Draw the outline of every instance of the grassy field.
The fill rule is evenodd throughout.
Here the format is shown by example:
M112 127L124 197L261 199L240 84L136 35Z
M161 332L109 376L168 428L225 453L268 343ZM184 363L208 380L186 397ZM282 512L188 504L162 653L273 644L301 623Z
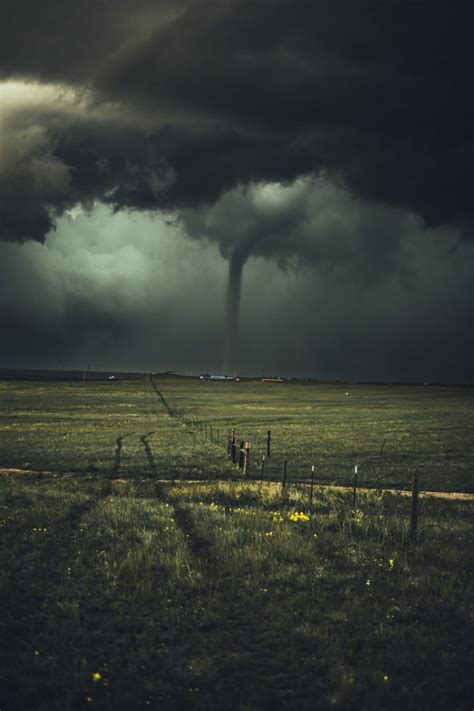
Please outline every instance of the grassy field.
M196 417L213 427L213 444L202 432L171 419L148 381L126 381L90 383L0 383L1 420L0 461L2 466L78 473L119 471L130 476L151 472L163 478L186 477L205 478L231 474L226 453L226 438L230 428L237 428L238 439L252 441L250 475L259 476L268 430L272 430L272 458L266 462L266 478L281 479L284 459L288 460L288 476L294 479L308 478L312 465L316 466L316 479L322 483L351 484L354 465L358 464L360 485L379 487L410 487L414 471L418 472L421 488L428 490L474 491L474 389L433 387L228 383L201 383L196 379L170 378L157 382L169 405L183 412L188 421Z
M175 708L218 709L472 709L472 523L473 501L423 498L417 540L408 537L410 500L379 487L408 484L416 467L425 489L472 491L469 475L472 464L472 392L454 389L238 384L206 385L173 378L158 384L171 408L183 410L188 421L196 417L220 430L221 442L211 442L200 429L170 417L149 382L81 383L1 383L0 567L0 708L4 711L32 710ZM256 471L267 429L273 432L274 452L265 482L244 480L228 461L223 433L232 426L251 440ZM353 512L351 492L317 485L311 512L308 506L308 487L294 482L305 477L313 460L323 483L350 483L353 462L358 462L368 484L379 488L359 493ZM277 478L283 458L288 458L293 480L284 492Z

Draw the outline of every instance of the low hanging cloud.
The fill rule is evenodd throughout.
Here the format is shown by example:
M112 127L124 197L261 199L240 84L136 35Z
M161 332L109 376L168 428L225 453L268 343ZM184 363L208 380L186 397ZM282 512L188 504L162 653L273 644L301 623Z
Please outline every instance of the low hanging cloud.
M298 269L314 266L328 271L344 269L351 279L372 282L391 272L406 272L406 265L400 252L400 244L405 237L421 227L421 220L414 215L405 211L362 201L324 177L302 177L290 183L257 183L243 188L239 187L227 192L211 206L179 210L179 218L187 234L195 239L206 239L217 244L223 257L229 258L236 249L245 261L251 254L275 260L282 269Z

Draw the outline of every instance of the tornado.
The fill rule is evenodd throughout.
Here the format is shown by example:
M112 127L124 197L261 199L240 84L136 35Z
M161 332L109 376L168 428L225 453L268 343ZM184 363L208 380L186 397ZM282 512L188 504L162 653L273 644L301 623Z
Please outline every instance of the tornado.
M227 285L226 304L226 335L224 348L223 367L222 369L224 374L232 374L236 364L236 351L238 340L238 328L243 269L246 262L251 252L254 240L235 247L229 259L228 281Z

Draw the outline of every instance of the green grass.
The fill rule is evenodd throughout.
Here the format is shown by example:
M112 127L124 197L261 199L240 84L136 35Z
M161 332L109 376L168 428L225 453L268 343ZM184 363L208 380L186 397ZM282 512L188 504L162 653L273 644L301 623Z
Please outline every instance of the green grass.
M410 487L415 470L424 490L474 491L472 464L474 457L474 392L472 388L386 386L237 383L202 383L192 379L169 378L158 383L171 407L182 410L188 419L197 418L213 426L214 440L219 435L219 443L209 444L204 433L170 418L150 384L146 380L92 383L0 382L0 462L3 466L57 471L114 473L131 476L153 473L165 478L205 478L231 474L226 455L226 438L230 428L237 427L237 438L252 441L250 476L258 476L268 430L272 430L272 458L266 462L266 477L280 479L285 458L290 479L306 478L315 464L317 480L324 483L351 484L354 465L359 464L359 484L378 487Z
M469 431L472 403L470 390L353 387L315 386L210 385L169 379L160 385L169 404L220 428L222 443L211 443L195 428L170 417L148 383L0 383L2 405L0 466L38 472L0 474L0 708L4 711L66 711L76 709L315 709L472 709L474 698L471 679L472 659L473 501L422 498L418 534L414 543L409 536L410 498L377 489L359 492L356 510L352 511L351 491L316 485L313 506L309 512L308 486L295 482L319 451L319 466L325 469L324 482L350 480L354 452L368 483L402 484L419 467L427 489L471 489L467 475L473 459ZM268 428L274 433L274 470L285 455L291 461L294 478L285 492L278 482L244 480L227 461L223 433L231 424L253 440L255 457ZM403 467L369 469L369 453L385 431L388 443L402 442L412 430L417 433ZM316 428L321 437L308 457L306 449ZM305 512L310 520L293 520L295 512Z
M1 591L3 656L0 701L4 709L137 708L283 708L470 709L470 664L469 605L471 598L472 536L467 523L472 503L424 500L419 541L412 545L407 538L407 501L398 495L373 492L359 496L359 508L352 513L349 495L325 489L317 490L310 520L294 521L289 517L307 506L306 493L292 486L284 498L278 485L228 482L158 483L154 479L117 483L98 478L5 476L0 480L2 507Z

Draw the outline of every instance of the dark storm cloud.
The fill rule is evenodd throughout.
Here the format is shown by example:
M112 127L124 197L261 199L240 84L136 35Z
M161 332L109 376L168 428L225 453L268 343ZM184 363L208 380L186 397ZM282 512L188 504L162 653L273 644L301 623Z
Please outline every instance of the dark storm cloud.
M418 212L430 225L453 222L462 225L464 237L471 237L474 175L473 146L473 104L468 93L474 66L471 46L472 4L466 1L447 4L439 0L412 2L363 0L357 3L346 0L232 0L169 2L106 0L29 2L19 0L3 4L5 20L0 31L0 71L4 76L62 82L69 86L90 88L97 104L114 100L125 125L104 116L98 125L85 120L80 128L74 122L45 124L52 137L48 153L69 171L70 190L41 193L28 177L4 188L0 199L9 206L4 219L9 237L43 236L49 219L75 201L106 200L118 207L167 208L211 202L236 185L260 181L289 181L298 176L323 170L361 197ZM28 220L16 212L14 193L28 206ZM151 173L157 172L160 189L150 189ZM138 110L148 115L147 123L133 118Z
M18 76L77 84L89 84L94 74L110 54L156 29L179 13L181 5L180 0L136 0L132 3L126 0L43 0L39 3L35 0L3 0L1 6L0 41L0 77Z
M103 89L151 105L160 105L232 126L242 134L243 148L233 154L237 164L241 159L239 179L287 179L324 166L362 196L418 211L431 225L472 215L473 165L473 105L467 92L474 68L470 31L474 17L471 3L417 2L354 2L290 1L255 2L240 0L236 2L193 3L188 10L137 45L125 49L106 61L97 81ZM253 135L260 135L261 145L279 146L279 161L263 162L258 150L244 150Z
M282 371L331 377L343 372L355 377L472 379L472 344L472 289L469 278L474 202L474 104L469 95L474 66L471 38L474 11L471 2L374 0L154 0L4 0L0 20L0 242L5 264L2 279L2 324L11 337L3 345L3 360L15 363L35 352L43 363L57 356L71 364L77 352L84 361L91 352L111 364L118 353L129 354L128 368L152 351L169 366L193 352L203 368L220 362L224 313L213 308L224 285L218 283L224 266L214 245L229 264L227 317L239 362L250 371L261 358ZM208 298L197 299L195 277L171 273L169 264L159 272L161 292L147 300L157 275L145 273L148 264L159 267L144 248L136 273L119 274L115 266L124 259L128 269L137 255L121 252L105 262L101 239L85 253L71 246L61 263L55 261L68 217L80 213L84 232L99 224L107 240L113 241L118 218L147 220L146 235L158 228L158 212L193 239L176 256L182 269L201 270L195 249L211 250L215 264L198 288L207 293L210 282L219 284ZM142 237L133 221L128 223L127 243L138 244ZM240 294L245 328L235 340ZM116 214L102 223L98 217L104 203ZM268 280L278 280L280 292L273 292ZM286 304L286 287L297 293ZM456 361L456 349L464 354L464 365ZM80 238L71 230L71 244ZM150 321L158 330L150 336ZM84 338L78 349L77 332Z

